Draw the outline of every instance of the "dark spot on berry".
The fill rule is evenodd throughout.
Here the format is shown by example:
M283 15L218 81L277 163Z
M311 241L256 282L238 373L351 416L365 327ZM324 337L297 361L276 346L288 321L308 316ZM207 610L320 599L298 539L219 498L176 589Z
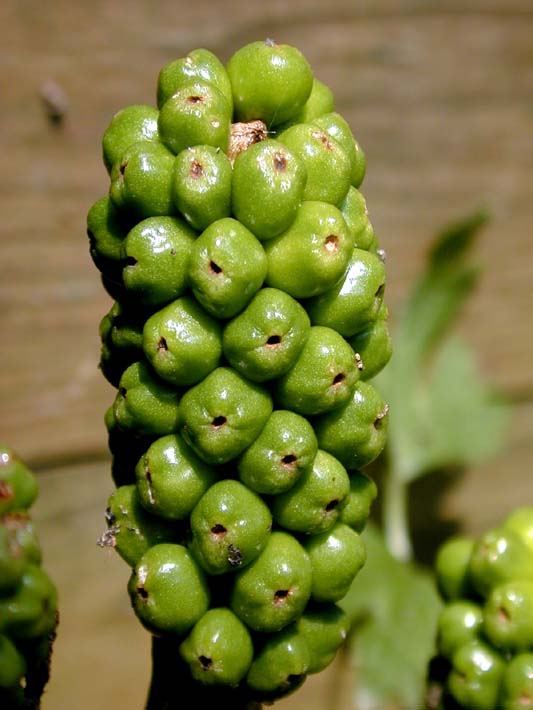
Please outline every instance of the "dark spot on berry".
M226 527L220 524L215 524L211 529L210 531L212 535L215 539L220 540L226 535L227 531Z
M176 251L173 247L170 251L170 255L172 256L176 256Z
M209 272L216 275L222 273L222 268L213 261L211 260L209 263Z
M198 659L201 665L202 669L207 671L211 668L212 664L212 659L209 658L203 655L200 655Z
M287 160L285 155L281 151L274 154L273 158L275 170L278 172L284 172L287 167Z
M332 253L336 252L338 249L339 241L339 237L335 235L330 235L326 237L324 242L324 246L327 252Z
M228 554L227 559L229 564L233 567L238 566L242 564L242 555L241 551L232 544L228 545Z
M203 175L203 167L201 163L197 160L193 160L191 163L190 169L190 173L189 173L191 177L196 179L202 177Z
M126 260L126 265L129 266L135 266L138 262L138 261L135 257L131 256L128 256Z
M139 585L137 588L137 592L143 601L145 601L148 599L149 595L148 593L143 586Z
M330 151L334 150L334 147L326 133L316 131L318 132L313 132L312 136L317 139L320 140L325 149Z
M346 375L343 373L337 373L334 378L332 384L335 386L340 384L346 379Z
M277 590L274 594L274 604L278 606L282 606L290 595L291 593L290 589L283 589Z
M116 521L116 517L112 511L110 507L108 507L105 512L105 519L108 526L113 526Z
M330 512L336 508L340 502L339 499L333 499L326 505L325 510L326 512Z
M13 498L13 491L11 487L8 483L4 481L0 481L0 500L7 500Z
M284 456L283 456L281 460L283 466L287 467L288 468L294 468L294 465L297 461L297 457L293 454L288 454Z
M187 97L186 101L192 104L196 104L200 103L204 101L204 97L196 95L192 95L192 96Z
M389 411L389 405L385 403L383 410L379 413L374 422L374 427L377 429L381 428L383 424L383 422Z
M497 613L498 619L500 623L507 624L510 620L510 616L507 610L502 606L501 605L498 609Z
M276 346L281 344L282 339L280 335L272 335L267 339L266 344L268 346Z
M375 293L376 306L377 304L378 308L384 296L385 285L381 284Z
M168 346L166 340L163 336L161 336L157 346L159 351L160 350L168 351Z
M212 426L215 428L219 428L225 425L227 421L227 417L221 415L216 417L212 420Z

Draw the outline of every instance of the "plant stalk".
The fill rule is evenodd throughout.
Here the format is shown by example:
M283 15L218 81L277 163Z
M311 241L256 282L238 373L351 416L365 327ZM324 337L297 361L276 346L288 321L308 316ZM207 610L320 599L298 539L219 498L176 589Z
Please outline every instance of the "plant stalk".
M178 650L181 640L167 637L152 637L152 676L145 710L202 710L215 707L219 710L261 710L261 704L250 699L249 694L240 688L212 687L202 685L194 680L191 676L187 666L181 658Z
M385 543L390 553L398 560L402 562L408 562L412 560L413 552L409 528L408 499L408 488L403 479L394 468L392 462L383 484L383 526Z

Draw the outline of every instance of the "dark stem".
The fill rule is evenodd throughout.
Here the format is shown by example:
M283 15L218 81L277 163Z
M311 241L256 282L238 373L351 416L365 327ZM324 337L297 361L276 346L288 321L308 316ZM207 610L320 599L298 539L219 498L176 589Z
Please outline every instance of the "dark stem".
M188 668L179 655L179 646L182 639L162 637L152 637L152 676L145 710L193 710L215 708L219 710L261 710L261 704L252 700L246 690L240 688L210 687L201 685L192 679Z

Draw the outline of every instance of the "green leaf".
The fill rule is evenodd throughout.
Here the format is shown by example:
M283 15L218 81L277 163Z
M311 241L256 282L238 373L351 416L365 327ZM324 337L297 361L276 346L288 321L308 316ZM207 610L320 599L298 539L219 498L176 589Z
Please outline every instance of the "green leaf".
M501 450L505 441L510 408L497 399L480 375L472 350L457 338L450 338L440 350L433 366L425 394L424 419L427 429L426 437L428 444L423 468L425 472L450 465L476 465L489 459Z
M427 664L435 651L436 624L441 602L432 577L413 565L400 563L388 553L379 532L370 524L363 534L368 554L366 565L356 578L349 593L341 603L353 621L349 644L349 657L354 669L354 707L358 710L411 710L422 707L426 683Z
M430 251L425 272L420 277L411 292L393 330L394 353L390 363L377 380L377 385L390 405L388 444L389 459L391 463L390 476L409 482L434 469L452 465L464 466L486 460L500 449L504 440L506 407L495 405L491 389L481 378L471 351L455 339L450 342L446 339L465 301L472 291L479 275L479 269L464 262L470 247L487 218L484 212L478 212L443 231Z
M479 231L488 221L488 213L484 210L480 210L453 224L443 230L438 237L429 254L429 261L432 268L437 269L442 267L446 268L450 264L459 260L466 256L468 250L472 245Z

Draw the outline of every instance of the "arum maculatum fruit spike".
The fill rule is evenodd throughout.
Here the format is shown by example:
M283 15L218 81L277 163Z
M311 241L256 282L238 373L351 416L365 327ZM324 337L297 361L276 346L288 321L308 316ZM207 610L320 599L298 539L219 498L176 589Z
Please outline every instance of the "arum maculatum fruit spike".
M435 563L437 581L444 604L437 625L437 655L431 664L430 683L442 694L442 708L499 708L506 710L533 709L533 506L524 506L511 512L501 524L476 538L456 536L445 541L438 550Z
M156 638L179 640L176 652L193 683L230 689L255 702L270 702L299 687L308 675L326 668L347 635L347 619L338 605L366 560L362 533L378 490L363 469L381 453L386 440L388 407L370 381L387 363L392 353L384 300L385 266L361 188L366 169L366 157L345 119L335 110L333 95L297 48L269 40L250 43L234 53L226 66L208 49L197 49L161 68L154 106L136 105L117 112L103 137L104 163L110 177L109 193L88 210L90 254L114 303L101 324L101 372L118 391L105 417L116 487L109 499L106 530L99 543L112 546L132 568L129 590L134 611Z
M37 708L49 675L50 659L57 621L57 593L54 585L41 565L41 551L30 513L30 509L38 494L38 484L33 474L10 448L0 444L0 708Z

